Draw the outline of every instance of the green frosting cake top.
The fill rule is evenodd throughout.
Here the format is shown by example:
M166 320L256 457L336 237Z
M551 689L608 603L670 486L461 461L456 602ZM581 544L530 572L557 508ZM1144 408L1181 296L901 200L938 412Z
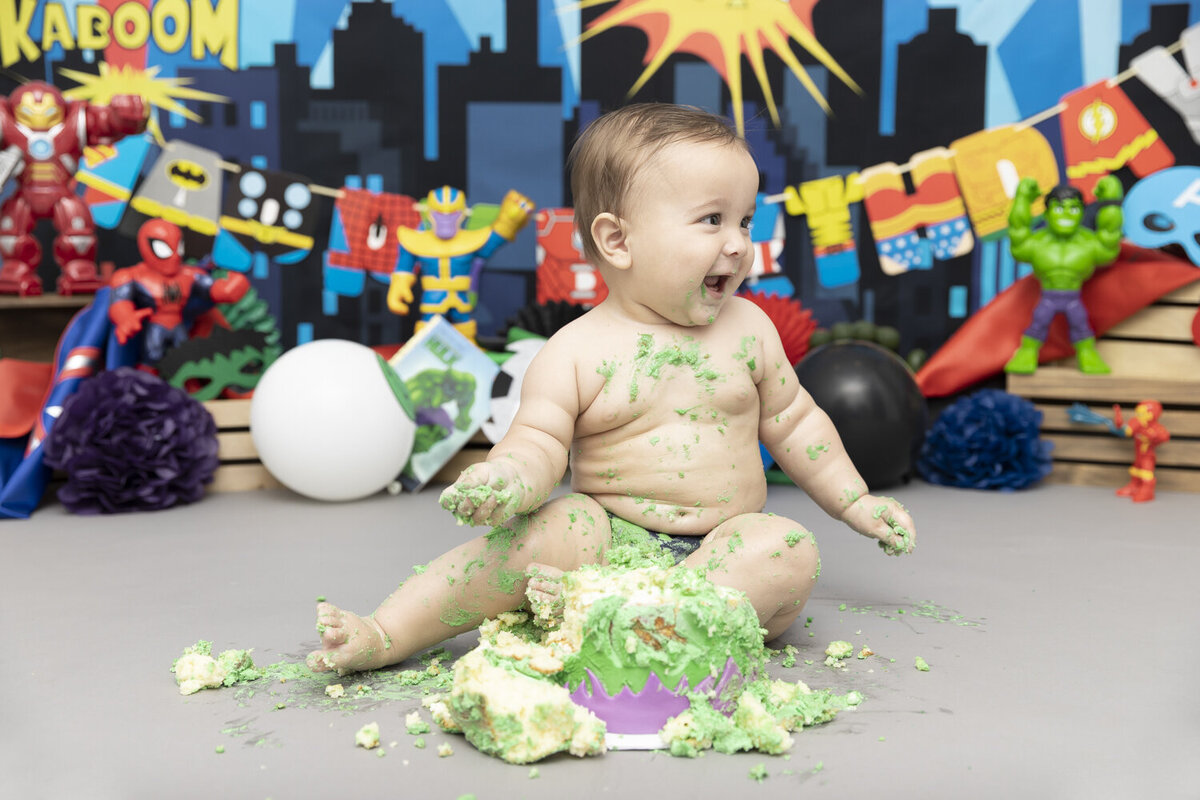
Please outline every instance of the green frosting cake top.
M716 585L691 569L626 568L593 566L564 575L565 613L559 636L575 645L573 654L565 658L563 674L570 689L577 688L591 670L609 694L617 694L627 685L633 693L643 689L652 672L670 689L675 689L684 677L692 689L707 677L719 678L731 658L744 675L750 678L765 662L763 635L755 612L744 593Z

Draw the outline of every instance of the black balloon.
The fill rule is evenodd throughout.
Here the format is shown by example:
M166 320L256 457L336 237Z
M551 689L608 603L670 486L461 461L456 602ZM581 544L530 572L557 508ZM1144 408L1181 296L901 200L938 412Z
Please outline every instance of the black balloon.
M812 350L796 366L796 373L801 383L833 421L851 459L872 492L904 481L912 474L927 428L927 405L906 362L894 353L878 345L860 341L835 341Z

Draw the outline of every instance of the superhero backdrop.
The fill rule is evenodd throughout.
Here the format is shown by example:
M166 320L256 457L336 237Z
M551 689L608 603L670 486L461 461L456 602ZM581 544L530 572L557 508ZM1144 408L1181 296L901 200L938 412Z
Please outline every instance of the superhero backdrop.
M246 274L281 324L285 346L332 335L380 345L408 338L413 321L387 311L387 283L400 257L399 228L421 226L420 198L442 184L465 190L472 212L467 226L486 227L509 188L519 190L545 212L487 259L476 313L482 335L495 333L516 310L535 298L589 303L605 291L572 243L564 154L581 126L627 99L686 102L727 114L742 126L763 172L756 290L797 295L823 325L862 317L900 329L903 348L937 349L968 317L1023 275L1007 254L1004 217L1018 177L1031 175L1044 186L1067 180L1088 194L1100 175L1115 172L1127 188L1127 237L1137 245L1176 248L1198 261L1200 94L1199 2L1009 0L862 0L852 3L829 0L617 0L588 7L554 0L304 0L81 0L77 2L0 0L0 91L11 92L20 78L50 80L74 98L104 103L116 92L137 92L154 106L148 133L87 154L79 171L79 189L97 221L101 258L125 267L138 259L130 232L148 215L170 218L187 231L188 254Z

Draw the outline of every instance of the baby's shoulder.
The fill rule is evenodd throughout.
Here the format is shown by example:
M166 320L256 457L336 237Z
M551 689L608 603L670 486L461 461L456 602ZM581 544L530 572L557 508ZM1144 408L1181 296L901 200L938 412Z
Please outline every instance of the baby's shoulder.
M559 369L577 365L588 360L596 349L606 340L608 333L602 320L598 318L593 309L562 327L551 336L539 352L538 359L543 362L549 362Z

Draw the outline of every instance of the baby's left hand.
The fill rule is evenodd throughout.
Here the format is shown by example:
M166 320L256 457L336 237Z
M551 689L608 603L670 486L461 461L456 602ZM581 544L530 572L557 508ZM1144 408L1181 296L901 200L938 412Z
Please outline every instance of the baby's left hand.
M889 555L899 555L911 553L915 547L916 539L915 526L911 517L903 506L893 498L864 495L851 505L843 512L842 520L853 529L864 536L877 539L880 547Z

